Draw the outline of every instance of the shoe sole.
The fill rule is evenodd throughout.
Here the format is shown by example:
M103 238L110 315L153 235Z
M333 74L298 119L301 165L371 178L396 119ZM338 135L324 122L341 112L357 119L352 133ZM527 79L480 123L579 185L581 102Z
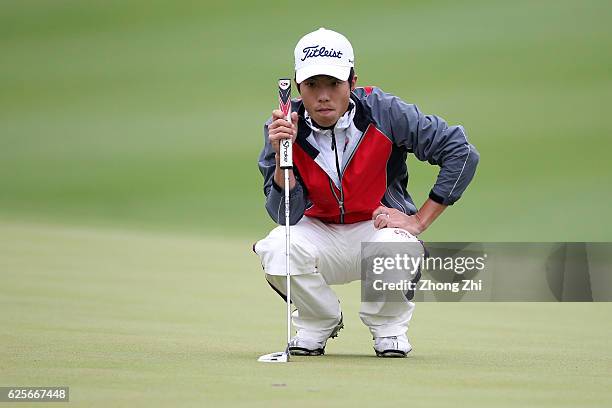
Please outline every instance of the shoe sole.
M324 355L324 349L320 349L310 350L305 348L299 347L297 347L293 346L295 347L290 347L289 350L290 355L297 356L319 356Z
M379 351L375 349L376 355L377 357L388 358L403 358L407 357L407 354L412 350L408 350L408 352L406 352L399 350L392 349L388 350Z

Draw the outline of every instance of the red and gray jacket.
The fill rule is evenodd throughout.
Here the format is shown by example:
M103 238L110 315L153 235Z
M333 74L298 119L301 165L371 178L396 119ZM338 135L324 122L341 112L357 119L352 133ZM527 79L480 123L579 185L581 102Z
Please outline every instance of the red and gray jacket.
M296 224L304 215L317 218L327 223L354 223L371 219L372 212L380 205L395 208L407 214L413 214L418 210L407 191L408 175L406 161L408 153L413 153L418 159L440 167L438 177L429 195L432 200L444 205L451 205L459 199L474 176L479 159L479 152L468 142L463 126L450 126L440 117L422 114L415 105L406 103L399 98L372 87L356 88L351 94L350 113L351 122L343 130L352 142L344 155L342 166L336 161L335 174L330 178L330 168L322 162L312 134L319 131L308 119L301 100L292 100L292 110L299 114L298 133L293 149L294 172L297 184L290 192L290 224ZM275 154L268 140L269 118L264 127L264 147L259 157L259 168L264 178L264 193L266 197L266 209L276 223L285 224L284 195L280 187L274 182ZM331 140L335 143L334 129L330 129Z

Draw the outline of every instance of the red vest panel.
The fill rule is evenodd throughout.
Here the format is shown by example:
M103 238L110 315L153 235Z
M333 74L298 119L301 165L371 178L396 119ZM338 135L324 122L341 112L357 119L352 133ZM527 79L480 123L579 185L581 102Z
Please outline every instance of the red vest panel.
M387 187L387 165L392 149L392 142L373 125L369 125L342 175L341 183L344 197L344 223L353 223L371 219L372 213L381 203ZM308 198L313 205L304 212L306 216L318 218L324 222L333 223L341 223L341 212L339 200L341 193L321 167L296 142L293 149L293 155L294 165L298 171L302 182L308 193Z

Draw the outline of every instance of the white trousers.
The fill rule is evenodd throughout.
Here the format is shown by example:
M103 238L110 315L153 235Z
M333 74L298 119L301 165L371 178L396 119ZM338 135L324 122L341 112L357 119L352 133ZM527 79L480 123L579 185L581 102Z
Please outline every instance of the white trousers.
M317 219L304 216L296 225L291 227L290 265L291 271L291 300L296 308L291 320L299 336L321 342L326 340L340 320L341 312L339 300L329 285L346 283L361 279L361 242L417 242L419 240L403 229L393 228L375 229L372 220L351 224L325 224ZM368 326L374 337L396 336L406 333L415 305L403 297L404 302L361 302L360 317L363 323ZM257 242L253 249L259 256L268 281L276 290L285 295L286 289L285 226L279 226L272 230L267 237Z

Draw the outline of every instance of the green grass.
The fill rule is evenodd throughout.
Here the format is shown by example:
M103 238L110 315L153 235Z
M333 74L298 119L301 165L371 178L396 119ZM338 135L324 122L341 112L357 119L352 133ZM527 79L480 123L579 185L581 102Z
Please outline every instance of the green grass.
M71 385L71 406L269 406L280 402L294 406L459 406L610 406L610 307L607 303L581 304L420 303L410 334L416 350L408 360L384 361L373 358L369 334L357 317L359 288L355 285L340 287L347 327L328 347L329 355L284 366L264 366L254 361L258 355L282 348L284 308L264 282L259 263L249 246L274 226L266 214L256 160L263 141L262 124L276 104L276 79L292 74L292 49L301 35L323 25L345 33L354 45L360 85L376 85L456 124L462 124L482 156L476 177L463 198L421 236L430 241L612 241L612 220L609 216L612 130L608 115L611 96L612 5L605 1L470 1L308 2L308 7L270 2L8 0L0 9L0 385ZM410 158L410 190L418 205L425 200L438 170Z
M358 318L359 284L336 287L342 302L346 326L339 337L328 344L327 355L319 358L297 358L289 365L269 365L256 362L258 355L282 349L285 332L283 303L266 285L256 256L248 251L248 240L148 234L122 230L81 228L2 221L0 225L0 267L3 272L0 301L0 334L0 385L70 385L71 406L97 407L118 406L236 406L263 407L283 403L295 406L395 406L402 401L417 407L452 407L459 403L475 407L548 406L552 407L607 406L612 400L610 370L612 366L609 315L612 309L609 303L419 303L409 334L415 348L408 359L380 360L373 355L371 336Z

